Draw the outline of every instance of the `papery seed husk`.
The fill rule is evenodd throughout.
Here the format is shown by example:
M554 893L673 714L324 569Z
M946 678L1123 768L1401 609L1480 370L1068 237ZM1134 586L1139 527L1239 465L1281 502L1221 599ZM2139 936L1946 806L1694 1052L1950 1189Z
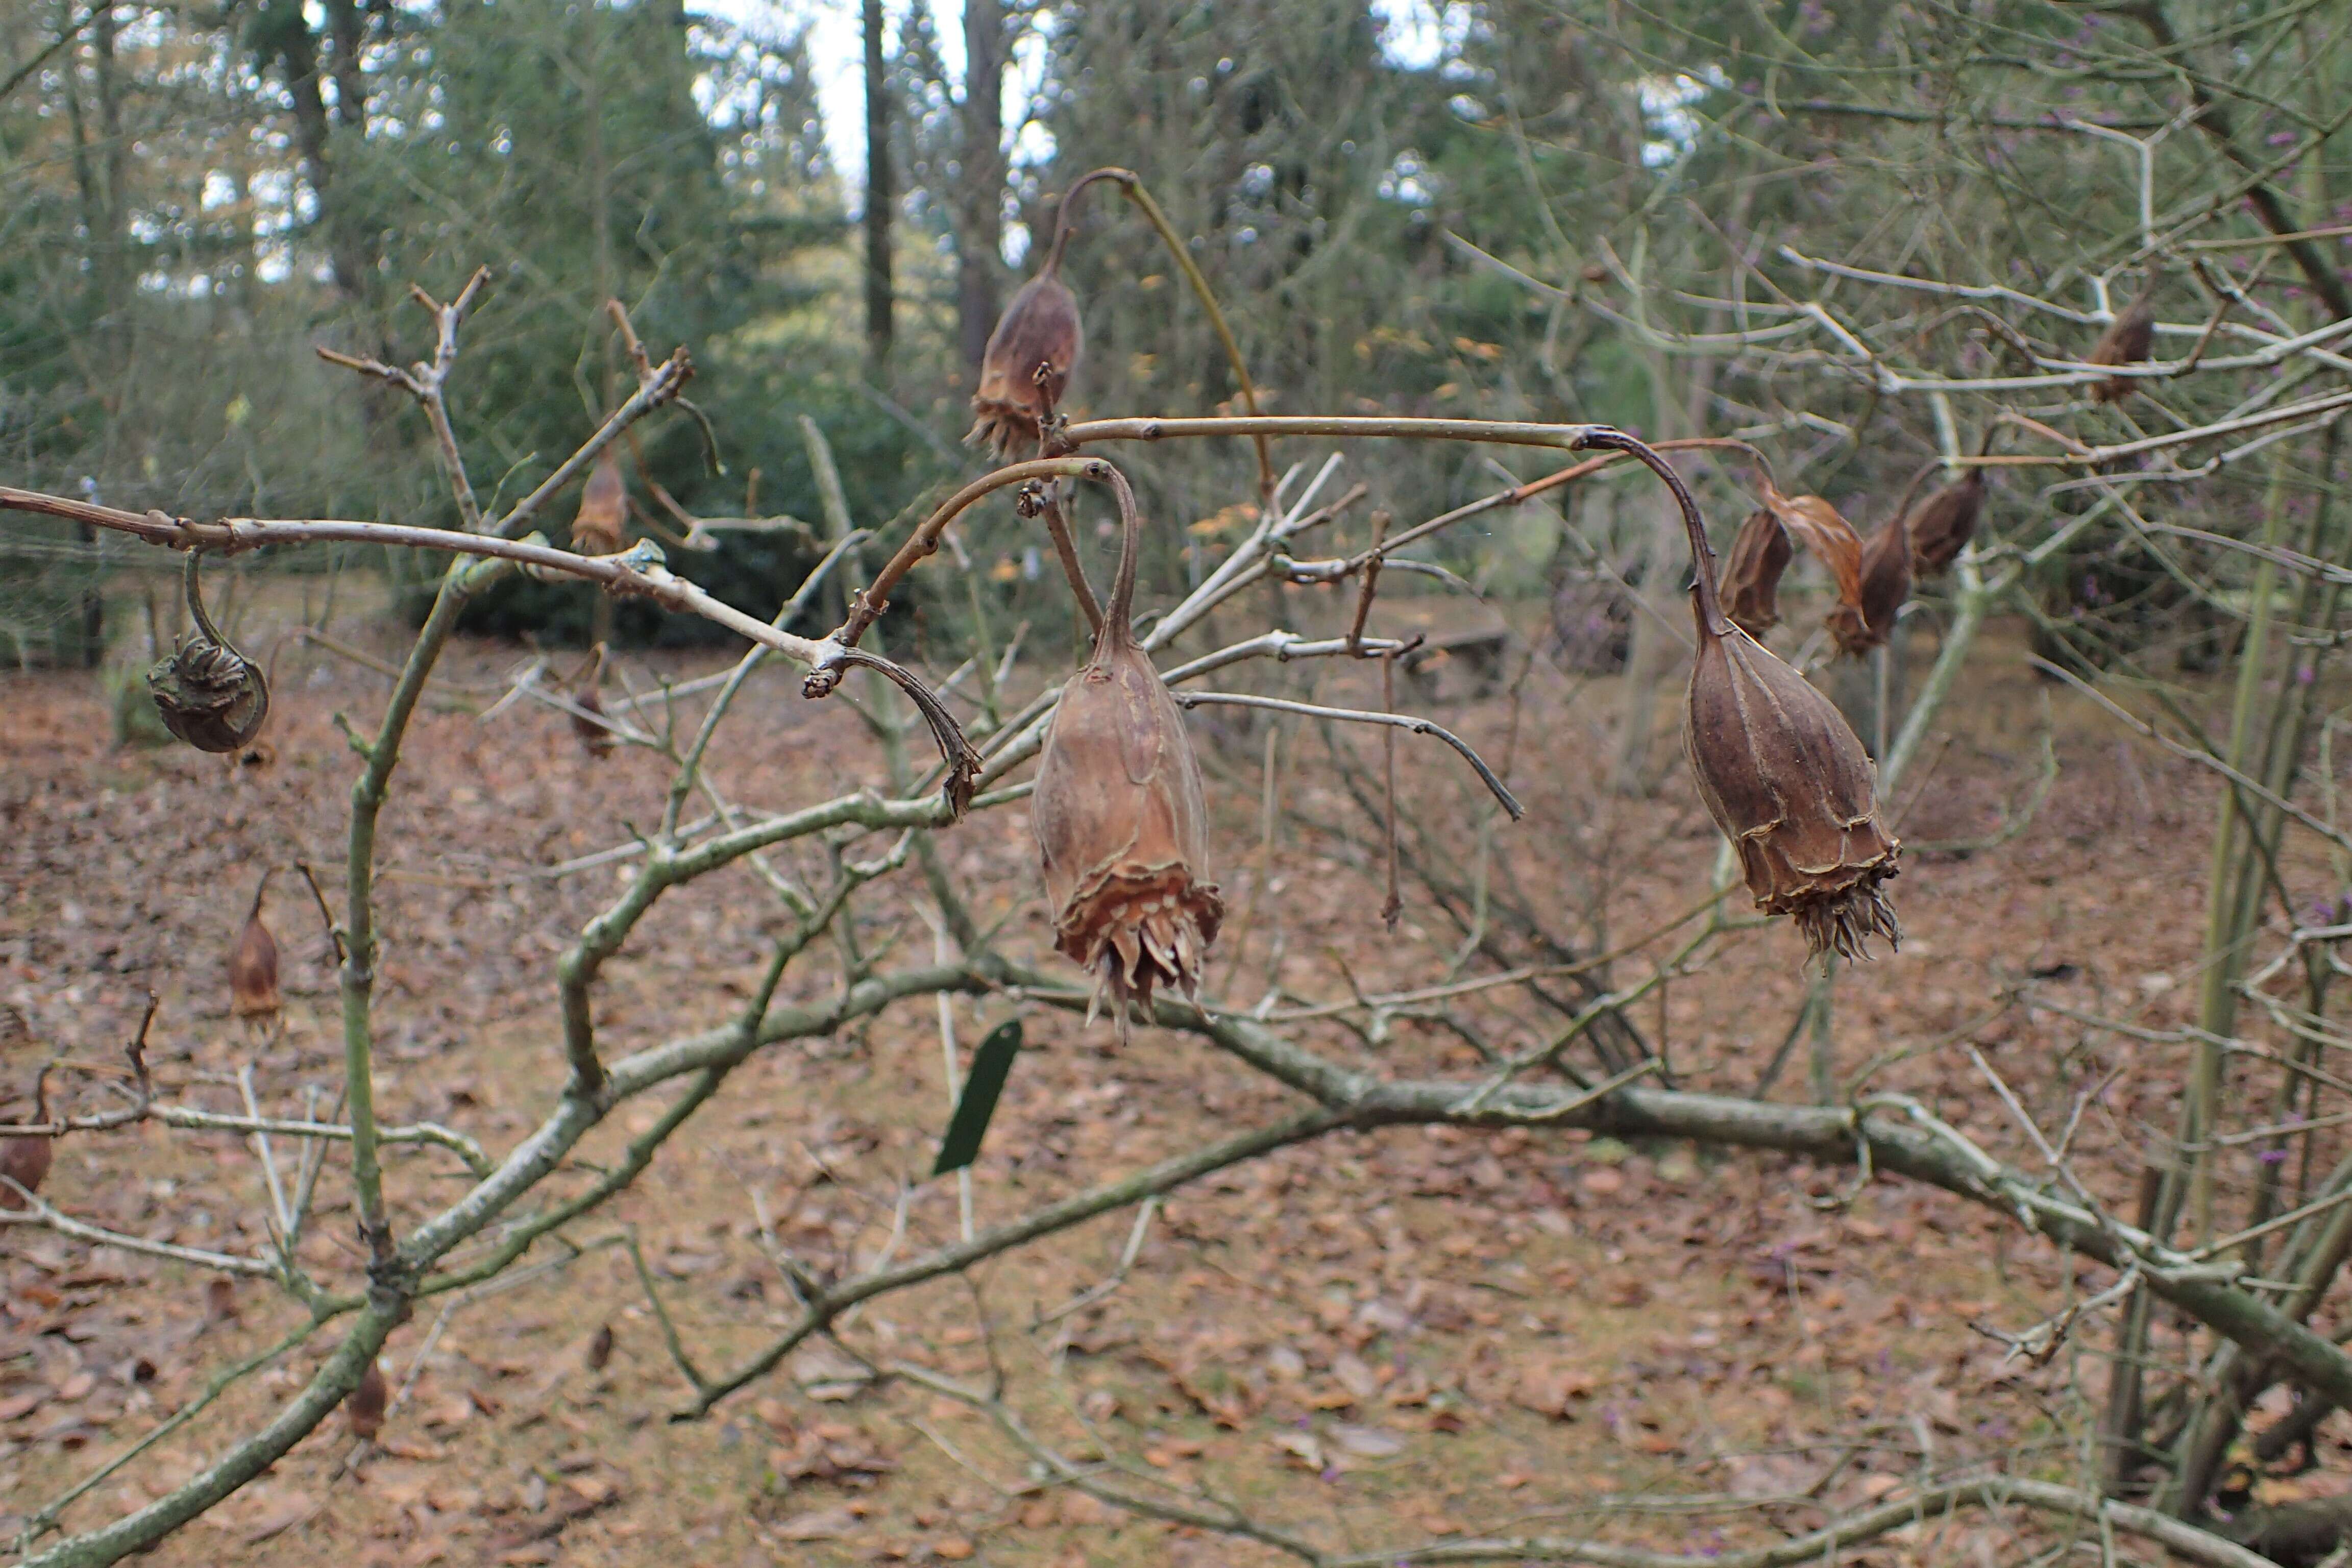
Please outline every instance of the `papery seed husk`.
M1083 356L1083 324L1076 297L1051 265L1015 293L995 326L984 352L978 387L971 400L976 420L965 439L1001 457L1016 446L1033 446L1040 438L1042 416L1059 404ZM1041 365L1049 367L1041 384L1038 374Z
M614 748L614 735L608 727L585 715L603 715L604 711L597 684L592 681L582 686L573 695L573 703L586 712L569 714L572 730L590 756L600 759L609 755Z
M2145 362L2152 347L2155 323L2151 283L2149 292L2145 292L2113 321L2085 357L2085 363L2110 366ZM2114 377L2091 386L2092 400L2102 403L2118 402L2136 390L2136 378Z
M579 509L572 523L569 536L574 552L585 555L616 554L624 546L626 509L626 489L614 446L608 444L598 455L583 491Z
M345 1410L352 1434L362 1440L372 1439L380 1432L389 1402L388 1383L379 1363L372 1358L360 1380L344 1400Z
M1972 539L1981 517L1985 496L1984 469L1971 468L1960 479L1937 489L1913 510L1906 525L1912 550L1915 574L1922 578L1945 573Z
M1203 963L1222 922L1223 903L1210 876L1204 792L1199 765L1175 700L1132 634L1130 616L1140 525L1125 479L1110 468L1108 475L1119 500L1125 542L1115 585L1088 663L1066 684L1050 722L1031 805L1058 950L1098 975L1098 987L1109 993L1122 1038L1130 1000L1139 1002L1147 1016L1154 988L1170 984L1195 995Z
M1814 955L1832 951L1853 959L1866 956L1867 939L1875 932L1899 946L1900 930L1883 884L1895 874L1899 841L1885 834L1875 820L1874 766L1836 706L1790 667L1738 627L1709 628L1704 617L1685 706L1685 742L1695 781L1713 819L1736 848L1747 885L1759 910L1793 917Z
M47 1137L16 1136L0 1142L0 1175L8 1179L0 1183L0 1209L19 1209L28 1206L26 1198L7 1183L13 1182L26 1193L37 1193L53 1163L55 1140Z
M1794 547L1786 531L1769 507L1754 511L1741 526L1726 560L1723 577L1725 609L1732 621L1758 638L1778 623L1777 586L1793 557Z
M1913 574L1908 531L1899 519L1882 525L1865 542L1862 551L1856 603L1838 605L1826 620L1843 653L1856 656L1885 645L1894 631L1902 605L1909 598Z
M1835 583L1840 604L1859 605L1861 539L1852 524L1825 499L1816 495L1785 497L1767 484L1764 503L1792 540L1801 543L1828 567Z
M1059 951L1100 975L1121 1009L1132 996L1148 1009L1154 987L1173 984L1189 995L1196 994L1202 962L1222 924L1223 903L1209 875L1204 794L1200 770L1178 708L1149 658L1130 639L1107 637L1090 663L1066 685L1046 741L1031 807Z
M257 897L255 907L245 924L228 963L234 1016L265 1022L277 1017L281 1008L278 952L274 938L263 920Z

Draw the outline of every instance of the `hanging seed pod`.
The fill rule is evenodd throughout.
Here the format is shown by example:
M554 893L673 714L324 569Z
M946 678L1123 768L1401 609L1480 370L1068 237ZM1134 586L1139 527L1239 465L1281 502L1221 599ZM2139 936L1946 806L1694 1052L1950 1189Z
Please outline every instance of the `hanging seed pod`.
M598 644L572 696L572 703L582 711L570 714L571 728L585 750L593 758L608 757L615 744L614 731L588 715L601 716L605 712L601 699L601 675L606 654L605 646Z
M275 1021L281 1008L277 943L262 917L263 902L271 870L265 870L228 965L233 1016L265 1025Z
M164 724L174 737L205 752L219 754L236 751L253 741L268 716L269 695L267 679L260 668L244 657L214 626L202 602L198 576L199 552L191 550L186 563L184 592L198 631L180 643L173 655L156 663L147 673L148 687Z
M0 1209L18 1209L29 1206L24 1194L37 1193L53 1163L55 1140L47 1137L16 1136L0 1142Z
M1060 402L1083 354L1084 331L1076 296L1058 278L1059 246L1043 271L1014 294L992 333L982 359L979 386L971 401L976 418L965 442L984 447L999 458L1016 446L1033 446L1040 437L1043 420Z
M1960 479L1939 488L1908 515L1906 524L1916 575L1923 577L1937 575L1947 571L1971 540L1981 517L1985 496L1984 469L1971 468Z
M1693 600L1698 639L1685 713L1685 745L1694 777L1710 816L1738 854L1747 885L1760 910L1794 917L1813 955L1828 950L1860 958L1873 931L1899 943L1899 928L1881 885L1895 873L1899 843L1880 831L1875 819L1874 767L1833 703L1725 616L1717 595L1713 556L1696 502L1670 463L1621 431L1588 433L1579 446L1615 447L1636 455L1668 484L1680 506L1694 562Z
M1861 592L1861 540L1854 528L1823 498L1814 495L1790 497L1781 494L1767 480L1763 487L1764 504L1794 542L1802 542L1831 572L1841 605L1859 606Z
M608 444L599 454L583 490L580 506L569 530L572 550L583 555L614 554L624 548L626 509L626 491L615 444Z
M362 1441L374 1438L381 1429L389 1402L388 1384L379 1362L372 1359L360 1380L346 1397L344 1405L351 1433Z
M1883 524L1864 544L1861 555L1857 604L1840 604L1825 621L1843 653L1853 657L1885 645L1892 635L1902 605L1909 597L1913 574L1908 531L1898 519Z
M2104 365L2121 365L2145 362L2152 347L2156 320L2153 300L2159 279L2152 272L2139 296L2111 321L2084 359L2087 363ZM2136 391L2136 378L2114 377L2093 384L2090 395L2095 403L2117 402Z
M1881 885L1895 873L1899 842L1882 832L1875 820L1874 766L1836 707L1798 673L1733 625L1712 629L1702 608L1698 648L1688 692L1684 738L1693 774L1712 817L1733 844L1758 910L1794 917L1812 955L1830 950L1849 957L1866 956L1865 941L1874 931L1899 944L1900 929Z
M1045 741L1031 808L1059 951L1098 975L1098 986L1110 994L1122 1038L1130 998L1149 1008L1154 987L1172 984L1192 995L1224 912L1222 899L1209 878L1205 803L1201 773L1179 708L1133 635L1130 618L1140 528L1131 490L1118 470L1103 465L1119 504L1125 539L1113 592L1089 661L1065 687Z
M1768 507L1752 512L1736 536L1726 563L1724 583L1727 614L1735 624L1758 638L1779 622L1776 588L1793 557L1794 547L1786 531Z

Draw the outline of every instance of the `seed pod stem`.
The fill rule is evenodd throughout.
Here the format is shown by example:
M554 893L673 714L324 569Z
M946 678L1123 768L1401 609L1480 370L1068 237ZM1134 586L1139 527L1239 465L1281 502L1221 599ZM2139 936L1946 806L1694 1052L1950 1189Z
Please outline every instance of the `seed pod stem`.
M1674 494L1685 527L1693 561L1695 597L1702 629L1719 636L1734 628L1719 604L1716 577L1716 557L1706 532L1704 519L1687 486L1672 465L1653 447L1620 430L1605 427L1583 433L1575 443L1576 449L1597 447L1627 452L1656 473Z

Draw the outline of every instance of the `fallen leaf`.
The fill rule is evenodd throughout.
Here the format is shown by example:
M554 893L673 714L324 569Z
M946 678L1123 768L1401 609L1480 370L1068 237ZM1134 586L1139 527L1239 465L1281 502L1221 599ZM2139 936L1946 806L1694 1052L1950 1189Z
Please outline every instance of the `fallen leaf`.
M835 1540L844 1538L857 1527L857 1519L848 1509L837 1507L798 1515L775 1526L773 1532L784 1540L796 1541Z

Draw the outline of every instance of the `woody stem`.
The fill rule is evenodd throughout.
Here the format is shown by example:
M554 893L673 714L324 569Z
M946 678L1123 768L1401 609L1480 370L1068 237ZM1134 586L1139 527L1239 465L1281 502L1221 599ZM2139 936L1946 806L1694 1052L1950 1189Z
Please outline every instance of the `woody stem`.
M1125 476L1113 465L1097 458L1088 465L1091 477L1106 480L1113 489L1121 517L1122 549L1104 623L1109 636L1131 637L1131 605L1138 568L1139 549L1140 523L1134 494Z
M1714 555L1697 504L1682 478L1664 457L1642 441L1619 430L1604 427L1587 432L1578 439L1578 446L1625 451L1654 471L1672 491L1681 513L1693 560L1694 589L1702 625L1709 636L1720 636L1731 630L1731 624L1724 615L1717 597Z

